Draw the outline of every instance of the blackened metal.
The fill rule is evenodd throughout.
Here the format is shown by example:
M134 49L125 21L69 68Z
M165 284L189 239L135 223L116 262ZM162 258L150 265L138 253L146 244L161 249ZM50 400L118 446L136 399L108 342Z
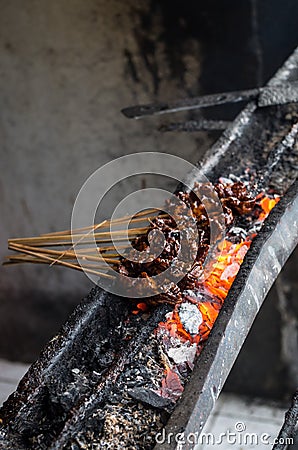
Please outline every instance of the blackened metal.
M153 407L159 409L170 411L174 408L174 404L170 399L162 397L154 392L154 391L146 389L140 387L139 389L138 387L129 391L129 395L138 401L139 401L145 404Z
M55 440L49 448L52 450L58 450L65 447L69 441L77 433L83 431L92 416L93 412L102 407L106 398L112 390L112 386L119 377L124 369L124 366L130 364L134 360L151 333L163 319L165 315L170 309L167 305L163 305L157 308L152 316L138 328L137 332L127 345L108 368L104 375L100 377L99 382L94 384L86 396L82 395L79 402L68 415L67 419ZM81 422L78 424L78 417ZM165 406L169 406L168 402Z
M258 106L262 107L288 103L298 101L298 82L294 82L276 86L270 86L239 91L205 95L200 97L188 98L180 100L142 105L133 106L122 109L122 113L128 118L132 118L137 119L145 116L158 115L198 109L229 103L235 103L253 100L257 100Z
M87 429L87 423L92 415L92 411L102 403L104 397L108 395L114 382L121 373L124 364L133 360L150 333L164 317L169 308L166 304L157 308L151 316L145 321L137 317L131 329L135 336L128 340L122 334L123 324L131 310L126 300L94 288L70 318L61 331L44 350L39 360L33 364L21 382L16 393L12 395L0 410L0 416L5 429L10 431L0 433L0 449L8 449L47 448L60 449L71 435L79 432L81 427ZM80 421L76 423L79 415Z
M281 161L283 156L288 149L292 152L294 148L298 133L298 124L296 121L292 126L289 132L280 143L279 143L271 149L268 155L267 160L266 166L262 169L262 173L263 174L259 173L260 179L261 177L263 185L270 185L270 181L276 167Z
M148 104L141 105L137 105L125 108L121 112L128 118L132 118L137 119L145 116L158 115L177 112L193 110L228 103L234 103L256 99L260 93L259 88L240 91L206 95L199 97L189 98L173 101Z
M232 122L228 121L220 120L206 120L203 119L199 120L194 120L183 122L179 122L167 124L164 124L159 127L159 131L165 132L174 131L178 131L193 132L198 131L219 130L223 130L230 126Z
M261 88L260 94L258 98L258 106L261 107L269 106L279 104L284 104L298 101L298 82L293 82L291 83L286 83L282 85L278 86L273 86L265 88Z
M222 169L221 161L224 160L225 153L229 151L231 144L236 145L235 157L239 154L238 165L242 167L241 160L245 155L247 150L253 151L254 149L248 147L248 142L243 142L237 146L238 137L243 135L246 127L251 128L251 134L256 134L256 144L260 150L264 147L263 137L264 131L274 134L273 126L278 123L280 125L279 121L274 120L274 116L270 113L274 111L279 115L279 111L272 108L265 110L269 120L265 125L267 129L256 129L256 125L252 119L253 114L262 115L263 111L257 111L257 106L255 102L250 102L243 110L234 121L231 127L228 128L206 154L200 165L205 168L203 170L211 175L215 170L218 175L218 168ZM298 80L298 47L277 72L275 76L268 82L268 86L277 86L286 82Z
M292 403L290 408L285 415L285 419L284 423L276 440L277 443L273 446L273 450L285 450L288 446L288 438L293 438L298 421L298 389L293 396Z

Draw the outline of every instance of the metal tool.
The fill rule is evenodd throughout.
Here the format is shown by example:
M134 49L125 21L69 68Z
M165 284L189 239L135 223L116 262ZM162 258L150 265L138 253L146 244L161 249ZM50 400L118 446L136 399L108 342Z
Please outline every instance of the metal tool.
M122 109L122 113L128 118L138 119L146 116L166 114L199 109L229 103L245 102L253 100L256 100L259 107L271 106L273 105L290 103L298 101L298 81L284 83L279 85L273 85L259 88L206 95L203 96L172 101L132 106Z

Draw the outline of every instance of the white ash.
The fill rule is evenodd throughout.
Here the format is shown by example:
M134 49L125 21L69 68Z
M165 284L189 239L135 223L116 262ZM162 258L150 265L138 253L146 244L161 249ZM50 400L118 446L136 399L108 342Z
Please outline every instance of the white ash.
M186 296L190 297L196 301L204 301L206 297L206 293L201 292L198 290L192 290L188 289L183 291L183 295Z
M168 320L171 320L173 316L173 312L169 311L171 312L169 312L165 314L165 318Z
M190 289L187 289L182 292L184 293L182 294L187 295L191 297L196 298L196 294L194 290Z
M230 173L228 178L229 180L229 184L232 183L242 181L242 178L233 174Z
M159 412L144 407L140 404L135 404L130 399L125 402L117 405L112 405L105 411L105 420L103 430L97 441L95 438L92 443L92 449L94 442L100 445L94 449L117 450L127 449L130 450L145 450L152 449L155 444L155 434L162 428L162 424Z
M176 348L170 348L168 351L168 355L176 364L180 364L185 362L192 363L193 363L196 355L196 344L191 344L193 345L184 345L180 347Z
M201 313L196 305L191 303L185 302L187 303L182 303L179 309L179 316L182 324L186 331L190 333L193 337L194 336L198 333L198 329L201 324L203 320Z
M232 184L233 182L231 178L224 177L220 177L219 180L220 183L225 184ZM231 174L230 177L232 176ZM237 180L238 182L238 179Z
M240 227L232 227L229 231L229 235L235 235L241 237L243 239L245 239L247 236L247 231Z

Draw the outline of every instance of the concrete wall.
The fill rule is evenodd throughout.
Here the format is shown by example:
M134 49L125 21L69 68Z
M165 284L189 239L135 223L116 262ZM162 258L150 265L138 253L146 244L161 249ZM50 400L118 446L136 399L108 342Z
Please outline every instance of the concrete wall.
M0 261L7 252L7 239L69 228L73 202L83 182L95 169L118 156L141 151L162 151L181 155L196 163L202 152L200 143L204 144L204 136L162 134L156 130L157 121L129 121L120 114L120 109L134 103L152 101L158 97L169 98L197 91L200 71L198 42L188 39L188 50L180 54L181 64L188 71L184 86L172 73L165 45L159 37L162 32L160 15L149 12L149 2L89 0L30 1L14 0L8 2L0 1L0 56L1 60L0 79L1 119L0 128L1 174L0 186L1 204L0 239ZM0 348L5 355L30 360L32 346L37 349L61 323L73 307L90 289L91 284L84 274L59 268L28 266L0 267L0 326L3 337ZM148 17L151 21L148 32L142 22ZM136 180L134 186L140 188L142 180ZM117 201L120 191L115 191L113 200Z

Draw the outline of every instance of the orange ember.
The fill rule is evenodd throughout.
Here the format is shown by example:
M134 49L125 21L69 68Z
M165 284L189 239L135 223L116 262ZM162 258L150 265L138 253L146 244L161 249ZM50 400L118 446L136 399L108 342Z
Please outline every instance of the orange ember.
M224 240L219 247L220 253L216 261L213 265L213 269L211 273L203 283L206 289L214 296L218 298L223 302L226 297L231 286L240 268L240 266L251 244L250 240L247 239L238 244L234 244L227 240Z
M260 204L262 211L260 217L261 220L263 220L267 217L270 212L278 202L281 199L279 198L269 198L265 196L261 199Z
M202 315L203 321L199 328L199 340L197 340L197 342L204 341L208 336L219 313L220 309L220 305L217 304L212 302L203 302L205 303L200 303L199 308Z
M184 389L182 385L178 374L172 370L168 367L165 371L165 376L162 380L162 384L161 388L160 393L163 397L170 398L174 400L179 398L182 393Z
M146 312L148 309L148 305L145 303L143 302L136 304L137 310L133 310L132 313L136 315L137 314L141 312Z
M159 323L159 328L167 330L168 333L170 337L179 337L179 339L183 342L184 342L188 341L192 343L197 341L194 340L190 333L186 331L181 322L179 314L177 308L175 308L172 314L169 315L168 319L164 322Z
M254 232L240 242L236 244L226 239L221 242L218 247L218 255L216 260L212 266L211 272L205 280L197 285L199 293L205 293L206 300L201 300L200 294L196 297L185 296L183 302L190 302L196 304L202 316L202 322L198 324L198 331L196 335L191 334L184 328L179 315L179 310L180 304L176 305L172 313L169 313L165 322L160 322L156 332L166 333L169 338L174 338L179 339L181 343L197 344L197 354L201 351L202 347L201 343L207 339L227 295L234 281L246 254L250 247L256 233ZM178 394L181 385L178 374L167 366L165 371L165 375L162 381L161 395L167 397L169 390L173 391ZM273 208L278 203L279 198L270 198L263 195L259 195L257 204L262 208L257 218L257 222L263 222Z

